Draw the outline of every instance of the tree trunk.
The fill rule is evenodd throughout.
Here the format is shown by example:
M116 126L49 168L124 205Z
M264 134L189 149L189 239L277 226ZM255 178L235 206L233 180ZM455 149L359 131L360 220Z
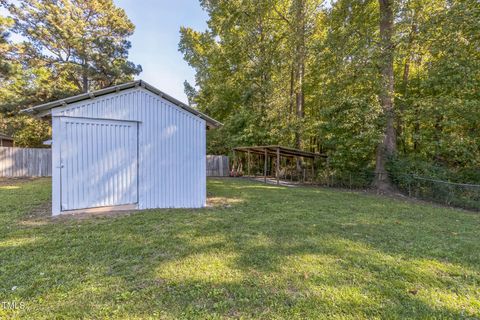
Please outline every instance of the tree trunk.
M434 128L434 139L435 143L434 144L435 148L434 149L434 159L438 162L444 161L440 155L440 145L443 128L443 116L440 114L435 117Z
M290 75L290 84L289 103L289 113L290 115L293 114L294 100L295 81L295 67L294 63L292 63Z
M415 109L415 120L413 130L413 150L415 154L417 153L420 147L419 144L420 125L419 120L419 113L418 106L416 106Z
M382 54L380 60L381 86L379 96L380 103L385 117L386 122L382 139L380 143L377 147L376 158L376 174L374 182L375 187L381 192L389 192L394 190L391 180L386 171L386 163L390 157L396 153L396 131L394 125L395 114L394 111L394 75L393 68L394 46L392 39L394 19L393 18L393 0L379 0L380 12L380 28L381 46Z
M403 152L406 154L407 152L407 146L406 139L404 131L404 125L402 115L404 114L406 107L412 107L407 105L407 101L408 87L410 72L411 65L414 57L414 42L416 38L417 31L416 18L416 13L414 13L412 19L412 23L410 33L408 39L406 51L407 53L405 60L402 79L402 84L400 93L402 97L401 104L397 108L399 112L397 118L397 137L400 141L399 143L402 147Z
M406 139L404 135L403 122L402 114L403 115L406 108L407 91L408 85L409 76L410 68L410 55L405 60L403 73L402 80L402 91L401 89L402 100L397 108L399 109L399 116L396 117L396 131L397 137L399 141L398 143L402 148L404 155L407 151Z
M301 124L304 117L304 94L303 90L304 68L304 64L302 63L303 64L299 66L300 72L299 70L298 81L298 87L296 95L296 111L297 119L300 125L297 128L295 136L295 145L297 149L301 149L302 145L302 137L301 130L302 132Z
M295 38L295 46L294 63L296 67L295 74L295 97L296 109L297 125L295 133L295 146L297 149L301 149L302 143L302 130L301 126L304 116L304 85L305 67L306 53L305 42L306 24L305 17L306 11L305 5L306 5L304 0L298 0L294 2L295 10L295 28L294 32Z
M265 115L266 107L267 94L266 93L266 87L268 86L267 63L267 57L265 48L266 44L265 37L265 33L263 24L264 24L262 16L260 14L260 18L258 26L258 31L260 35L260 52L259 67L261 71L260 82L261 80L260 95L260 113L262 117Z
M88 66L84 63L82 71L82 90L85 94L86 93L89 91L88 72Z

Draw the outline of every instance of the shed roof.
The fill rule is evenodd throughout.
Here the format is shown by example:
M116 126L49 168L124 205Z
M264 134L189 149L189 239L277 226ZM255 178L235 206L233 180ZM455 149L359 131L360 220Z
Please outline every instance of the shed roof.
M281 157L301 157L314 159L318 157L321 158L326 158L327 156L323 154L310 152L292 148L287 147L278 145L269 145L267 146L258 146L242 147L238 147L234 148L235 151L244 152L250 152L256 154L260 154L262 155L266 153L270 155L277 155L277 150Z
M22 112L28 113L39 116L45 116L50 114L50 109L82 101L112 93L121 91L137 87L141 87L157 95L183 109L206 121L207 125L215 128L223 125L222 123L190 107L184 103L163 92L142 80L134 81L106 88L91 92L81 94L63 99L61 99L22 110Z

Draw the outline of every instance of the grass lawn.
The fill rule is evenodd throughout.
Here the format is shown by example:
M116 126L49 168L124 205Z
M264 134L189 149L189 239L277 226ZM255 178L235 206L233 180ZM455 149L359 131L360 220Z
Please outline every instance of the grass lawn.
M277 187L235 179L210 179L208 185L211 208L199 210L154 210L111 217L68 218L50 219L43 213L50 198L50 179L42 179L28 182L4 182L0 186L0 302L15 302L25 308L13 309L0 305L0 318L62 319L79 318L205 318L368 319L379 318L480 319L480 214L356 193L326 189Z

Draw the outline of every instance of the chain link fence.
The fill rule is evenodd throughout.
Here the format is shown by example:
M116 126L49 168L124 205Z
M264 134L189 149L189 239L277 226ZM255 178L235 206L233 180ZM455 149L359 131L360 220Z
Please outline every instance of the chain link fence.
M480 184L458 183L412 174L397 173L393 174L389 174L390 179L399 191L408 196L442 204L472 210L480 211ZM298 168L292 163L290 166L283 166L280 171L280 179L289 182L318 185L337 188L362 190L371 189L376 177L376 173L370 170L356 171L358 172L334 173L326 168L315 171L306 166ZM263 176L264 165L259 165L253 164L251 167L251 176ZM276 172L273 166L267 167L267 176L271 177L275 177Z
M413 174L399 174L395 175L389 175L391 180L399 191L411 197L425 200L456 207L473 210L480 211L480 185L475 184L457 183L420 176ZM371 189L376 176L375 172L359 172L357 173L333 174L324 173L317 176L316 182L322 186L350 189Z
M456 183L409 174L402 174L397 177L393 177L393 181L398 187L402 191L412 197L440 203L447 205L480 211L480 185L460 183Z

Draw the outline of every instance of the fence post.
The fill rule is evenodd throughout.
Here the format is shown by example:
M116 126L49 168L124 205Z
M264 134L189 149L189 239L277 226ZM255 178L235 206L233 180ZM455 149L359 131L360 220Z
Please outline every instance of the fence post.
M451 201L453 198L452 193L453 187L449 186L448 187L449 192L448 190L447 206L448 205L450 205Z
M411 196L411 185L412 181L411 180L411 176L408 180L408 194L410 198Z

